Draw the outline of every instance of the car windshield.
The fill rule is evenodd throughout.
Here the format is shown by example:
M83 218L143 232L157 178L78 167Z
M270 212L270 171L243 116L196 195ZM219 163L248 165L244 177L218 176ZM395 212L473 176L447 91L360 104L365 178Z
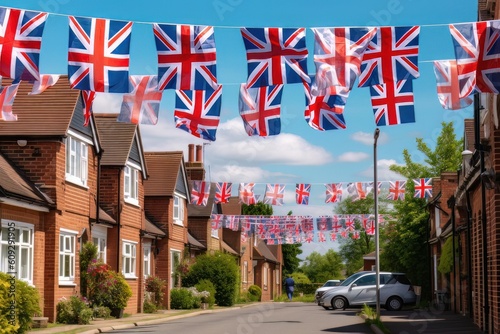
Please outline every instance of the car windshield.
M340 282L339 286L347 286L349 285L360 276L366 273L362 272L359 272L359 273L354 274L349 277L341 283Z

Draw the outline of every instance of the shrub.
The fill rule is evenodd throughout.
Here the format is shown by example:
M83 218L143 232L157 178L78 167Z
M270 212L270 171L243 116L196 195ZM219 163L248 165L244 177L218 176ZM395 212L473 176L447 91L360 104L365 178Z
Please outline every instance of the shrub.
M80 262L81 281L80 286L80 295L87 297L87 280L88 272L87 274L88 267L92 261L97 259L98 251L97 247L92 242L88 241L83 245L82 249L79 254Z
M154 303L155 307L157 308L163 306L164 291L163 291L166 285L166 281L158 277L149 276L146 280L146 284L145 289L148 292L152 294L152 301L150 302Z
M256 285L251 285L248 289L248 297L250 301L260 301L262 293L262 291L260 287Z
M69 300L64 297L56 306L56 322L66 324L81 324L79 325L89 324L92 318L93 314L93 310L88 307L87 303L83 300L76 296L71 296Z
M111 314L111 310L108 307L104 306L94 306L92 310L93 310L93 317L96 318L105 318L103 319L109 318Z
M202 292L203 294L204 290L210 294L206 297L201 296L203 297L202 298L201 302L210 304L208 305L212 307L215 303L215 298L216 290L214 284L210 281L206 279L204 279L200 281L195 286L197 290Z
M184 288L173 288L170 292L170 305L172 309L191 309L196 308L200 306L200 300L193 294L192 289Z
M143 304L143 312L146 313L155 313L157 311L157 307L156 306L153 302L145 300Z
M39 295L37 290L33 287L29 286L26 282L12 278L12 276L0 272L0 328L7 333L26 333L31 327L32 316L42 313L39 304ZM9 323L11 310L15 311L15 324L13 325ZM12 297L11 291L15 291L15 300ZM15 308L11 309L11 305L16 305Z
M195 263L191 266L189 271L184 278L182 282L184 286L193 286L205 279L213 282L215 289L215 301L218 306L231 306L234 304L237 294L239 278L239 268L233 256L225 253L217 252L212 255L208 254L204 254L197 257Z

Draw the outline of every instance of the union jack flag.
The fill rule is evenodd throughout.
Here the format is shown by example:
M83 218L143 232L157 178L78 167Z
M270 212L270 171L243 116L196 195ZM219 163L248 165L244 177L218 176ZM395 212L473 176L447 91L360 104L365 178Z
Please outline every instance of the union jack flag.
M309 197L310 196L311 184L296 184L296 203L299 204L308 205Z
M348 183L347 188L347 190L350 196L353 197L353 201L359 200L366 199L367 195L370 191L369 186L370 188L370 183L364 182L351 182L353 183Z
M311 94L310 88L308 83L304 82L305 93L306 97L306 108L304 114L306 122L313 128L320 131L340 129L345 129L346 126L343 113L349 92L347 88L339 86L331 86L324 95L315 96Z
M239 98L239 111L244 124L245 130L250 137L256 135L265 137L279 134L281 130L281 125L280 116L282 89L283 85L255 88L247 88L246 84L241 84Z
M326 190L326 198L325 203L333 203L340 202L342 199L342 183L333 183L331 184L325 184Z
M69 16L69 23L70 30L69 37L68 62L68 72L71 88L96 92L129 93L129 57L130 39L132 28L132 22L127 22L93 18L84 18Z
M267 204L278 206L280 206L284 204L284 195L285 185L283 184L267 184L267 191L265 192L264 203Z
M332 217L320 217L316 219L317 227L318 230L323 231L332 230L332 221L333 223Z
M191 195L191 204L206 206L207 204L210 193L210 183L208 182L196 180L197 181L193 181Z
M217 182L216 184L215 203L228 203L231 196L231 193L232 183L224 182Z
M254 193L253 189L255 185L254 183L240 183L239 188L239 196L240 202L245 204L248 205L255 204L257 203L257 199Z
M318 242L326 242L326 236L324 232L323 231L319 231L318 234Z
M31 95L37 95L42 93L47 89L55 85L59 79L61 75L53 75L41 74L39 80L36 80L33 84L32 91L28 94Z
M373 219L369 219L365 227L364 228L367 235L374 235L375 233L375 223Z
M354 231L355 229L355 225L354 216L349 215L345 215L345 219L344 223L345 225L345 229L348 231Z
M406 181L390 181L389 193L387 197L387 199L394 200L404 200L405 195L405 191Z
M223 227L226 228L236 231L239 229L239 217L235 215L225 215L224 218L224 222Z
M360 74L360 69L362 57L368 44L376 33L376 28L318 28L312 29L315 35L314 61L316 66L316 78L313 84L312 89L313 95L323 95L330 86L339 86L344 87L348 90L352 89L355 81Z
M456 60L445 60L443 61L434 61L434 70L436 78L438 99L444 109L448 109L455 110L464 108L472 104L473 100L469 96L474 92L475 84L475 72L471 71L467 72L462 69L460 71L464 74L459 74L459 70ZM463 69L464 65L461 66ZM469 66L470 68L474 66Z
M88 126L92 113L92 108L93 102L95 98L96 93L93 91L84 91L86 90L82 91L81 90L83 102L84 122L83 126Z
M500 88L500 64L499 60L500 52L500 20L451 25L449 26L455 50L455 57L459 66L465 64L472 65L473 69L476 73L476 87L479 92L499 94ZM461 70L459 67L459 75L469 71L469 69Z
M359 239L360 237L360 232L356 230L356 231L353 232L351 238L355 240Z
M215 230L218 230L222 225L224 219L224 215L222 214L212 214L211 217L211 228Z
M48 15L45 13L6 8L0 8L0 76L7 77L17 80L35 81L40 79L39 74L39 59L44 25Z
M370 87L371 101L372 106L376 123L378 126L393 125L415 122L414 103L414 98L412 84L412 80L402 80L395 82L388 82L384 84L378 84Z
M363 87L409 79L419 78L418 60L420 26L411 26L409 27L382 27L378 29L376 34L370 42L363 56L361 66L361 72L358 86Z
M415 190L414 197L417 198L428 198L432 197L432 178L422 178L420 179L414 179L414 186Z
M337 237L337 233L332 231L329 235L330 235L330 241L336 241Z
M349 232L348 231L344 229L344 230L341 231L340 234L343 239L344 239L348 238L349 234Z
M189 25L176 25L154 24L153 27L158 57L158 66L159 90L169 89L184 90L205 90L208 86L213 89L217 89L216 66L216 50L215 45L214 30L212 26Z
M305 28L242 28L241 31L246 50L248 66L248 73L247 84L249 88L270 86L291 83L299 83L305 80L310 83L310 79L307 74L307 59L308 53L305 40L306 32Z
M222 86L218 86L217 90L213 90L209 87L205 90L189 90L185 91L181 90L176 90L176 104L174 114L176 127L188 132L196 137L212 141L216 141L216 133L220 120Z
M334 219L332 223L332 230L334 233L338 233L340 229L341 230L342 229L342 225L340 224L338 219Z
M119 115L116 121L137 124L146 124L153 125L157 124L161 97L162 97L162 92L157 89L158 85L157 76L149 75L134 75L129 77L131 89L131 93L124 94Z
M12 109L19 85L19 83L13 84L5 87L1 87L0 94L0 100L1 116L0 120L9 121L17 121L17 115L13 114Z

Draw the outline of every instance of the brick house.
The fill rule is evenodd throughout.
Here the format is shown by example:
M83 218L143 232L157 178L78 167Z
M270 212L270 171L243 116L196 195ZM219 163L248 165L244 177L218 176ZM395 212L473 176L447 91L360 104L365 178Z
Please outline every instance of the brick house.
M177 270L185 256L185 246L188 242L188 224L187 205L190 195L182 150L173 152L145 152L145 158L148 166L149 178L144 182L145 192L145 207L146 215L151 222L166 234L165 238L157 240L155 246L156 257L155 266L151 273L167 281L168 287L164 300L165 306L169 309L170 299L170 289L179 285Z

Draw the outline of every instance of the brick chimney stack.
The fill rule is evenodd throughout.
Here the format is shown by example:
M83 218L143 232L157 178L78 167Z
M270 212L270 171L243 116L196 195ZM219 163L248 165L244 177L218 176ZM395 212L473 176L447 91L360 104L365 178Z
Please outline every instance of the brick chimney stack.
M202 145L196 145L196 149L194 144L188 144L188 160L185 164L188 180L204 180L205 174L203 163Z
M189 144L188 147L188 161L189 163L194 162L194 146L196 145L192 144Z
M203 163L203 156L202 149L202 145L196 145L196 162Z

